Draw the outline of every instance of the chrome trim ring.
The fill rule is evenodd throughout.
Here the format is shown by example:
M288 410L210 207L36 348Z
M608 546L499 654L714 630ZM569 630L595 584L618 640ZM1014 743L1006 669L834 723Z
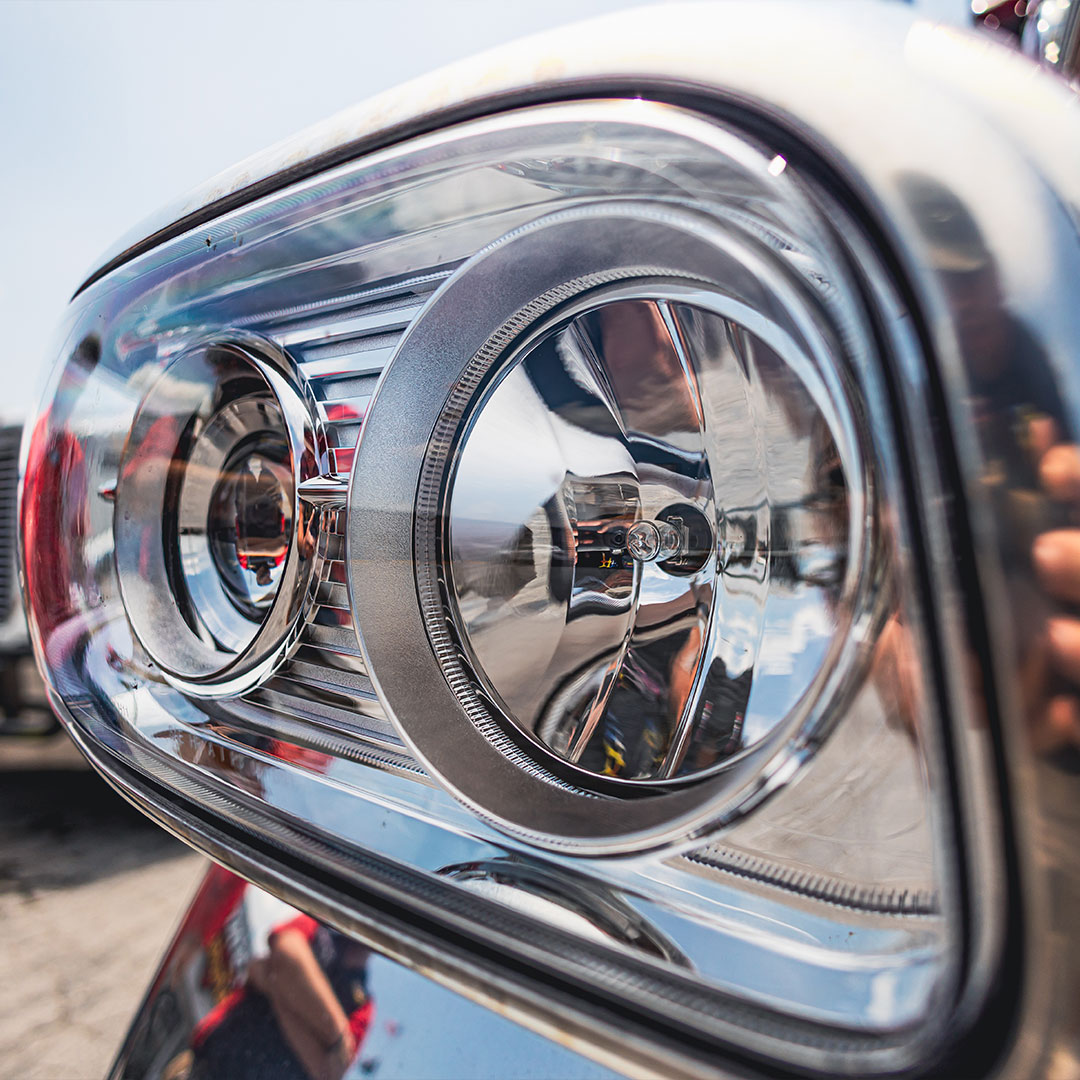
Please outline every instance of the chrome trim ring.
M847 346L861 347L853 324L840 339L825 308L769 248L738 228L679 207L633 202L613 202L576 208L534 222L497 241L465 264L439 291L402 343L379 385L358 446L351 478L347 540L350 596L371 678L389 715L420 760L453 794L495 825L541 846L591 855L642 849L694 835L722 821L789 776L861 673L864 641L873 639L881 598L866 589L817 684L774 731L712 776L660 790L646 783L618 796L593 782L586 787L570 765L513 739L513 730L497 721L459 665L453 635L445 630L436 539L441 524L440 471L452 458L455 432L487 374L604 285L641 294L661 280L768 342L797 369L811 370L841 398L847 393L838 374ZM856 424L839 425L844 457L870 505L870 477L855 462L871 456ZM858 576L873 581L872 543L860 539Z
M226 697L242 693L262 680L287 654L316 588L322 510L304 497L303 485L327 470L327 450L305 382L287 354L272 342L249 334L221 336L187 350L169 364L145 394L125 448L115 495L114 536L119 587L133 633L168 683L195 697ZM242 614L227 596L207 538L196 534L194 496L188 489L187 466L201 463L215 474L197 481L209 501L220 469L238 444L235 431L219 446L222 426L247 423L252 417L281 426L277 433L287 447L291 505L283 510L290 534L283 562L275 572L278 589L258 620ZM223 399L225 388L212 380L219 371L258 390L233 402Z

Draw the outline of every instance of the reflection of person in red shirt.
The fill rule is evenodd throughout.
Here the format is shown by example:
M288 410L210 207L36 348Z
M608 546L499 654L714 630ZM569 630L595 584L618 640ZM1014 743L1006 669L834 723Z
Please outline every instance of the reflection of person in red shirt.
M215 896L215 908L203 927L202 951L206 961L203 982L219 1003L197 1024L191 1036L190 1079L195 1080L253 1080L269 1075L300 1080L339 1080L355 1058L373 1019L374 1006L366 987L368 949L217 867L212 870L206 887Z

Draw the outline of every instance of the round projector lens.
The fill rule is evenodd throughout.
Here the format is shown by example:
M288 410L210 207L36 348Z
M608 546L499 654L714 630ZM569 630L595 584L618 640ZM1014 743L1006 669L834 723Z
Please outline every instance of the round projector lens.
M242 446L230 458L212 495L207 530L213 561L227 595L238 610L249 619L260 621L276 595L292 532L292 481L288 466L288 450L283 440L266 439L260 447Z
M444 556L448 569L449 619L457 629L474 680L514 734L586 774L615 781L674 782L700 776L764 740L814 687L847 614L843 597L851 549L859 542L850 480L837 445L839 420L825 387L808 367L798 370L764 340L697 302L688 290L658 288L657 295L583 301L577 313L538 331L505 365L475 402L447 488Z
M239 651L250 642L277 595L292 536L294 493L289 447L285 437L281 411L269 388L255 383L231 388L238 395L221 404L195 437L179 480L178 511L175 523L179 560L174 569L178 609L194 632L206 628L223 647Z
M144 398L132 430L117 487L117 560L127 613L138 638L165 674L199 692L235 692L235 678L262 665L285 641L304 598L314 545L296 542L311 529L304 529L298 492L300 481L317 472L312 422L287 359L268 345L265 352L229 342L189 351L169 365Z
M667 205L605 200L552 213L505 235L462 265L429 302L381 379L352 466L348 529L350 594L371 675L388 713L422 764L462 801L513 834L549 849L601 854L679 842L734 813L806 758L865 668L864 641L882 610L872 445L854 383L852 361L867 347L842 266L801 261L802 247L773 246L738 226Z

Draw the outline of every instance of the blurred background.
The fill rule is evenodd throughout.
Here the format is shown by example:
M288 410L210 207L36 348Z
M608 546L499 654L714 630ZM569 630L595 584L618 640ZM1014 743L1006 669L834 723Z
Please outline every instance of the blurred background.
M517 36L633 5L632 0L459 0L314 4L124 3L0 3L0 233L6 258L0 259L0 322L6 331L0 378L0 479L13 489L18 427L32 411L47 376L53 330L69 297L102 252L161 205L238 160L373 93ZM26 649L11 560L13 507L0 497L0 819L0 1080L102 1076L206 863L121 801L87 766L66 736L56 731ZM976 13L995 26L997 5L967 0L918 0L914 7L945 22L970 26Z

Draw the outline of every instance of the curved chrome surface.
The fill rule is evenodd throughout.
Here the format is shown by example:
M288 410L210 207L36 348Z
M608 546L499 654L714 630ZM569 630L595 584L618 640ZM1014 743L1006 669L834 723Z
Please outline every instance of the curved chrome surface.
M952 707L955 762L972 908L969 969L952 1035L1002 1057L1002 1069L1025 1075L1077 1058L1073 1007L1080 956L1074 918L1080 886L1070 755L1071 712L1049 702L1072 698L1067 648L1048 649L1049 616L1071 617L1060 587L1032 570L1030 538L1056 529L1071 497L1040 464L1050 450L1080 443L1080 401L1075 360L1080 331L1072 290L1080 275L1075 237L1080 178L1074 95L993 48L894 13L895 34L881 33L881 12L850 9L820 34L821 10L771 5L743 21L725 7L691 9L700 33L687 34L671 12L631 14L586 33L577 30L501 53L489 71L469 66L353 116L362 124L327 127L298 151L316 169L322 152L347 154L354 135L370 145L411 125L432 126L454 109L480 110L566 91L559 78L605 90L627 84L723 112L749 108L778 138L785 162L807 161L809 139L829 164L825 172L846 203L862 201L870 240L845 227L843 237L861 267L874 267L874 250L889 253L901 287L893 292L883 274L868 272L866 284L896 345L890 376L899 429L906 434L922 528L899 549L899 559L925 550L925 595L933 598L936 673ZM955 199L971 223L966 241L935 228L945 214L924 196L910 197L915 173ZM1019 1012L1014 1028L976 1026L990 987L999 986ZM91 744L99 761L110 744L131 755L131 744L102 729ZM131 261L107 280L110 291L148 269ZM1014 916L1012 942L1007 979L1001 979L1004 922ZM226 245L237 223L226 219L211 228L214 241ZM202 256L202 234L177 241L189 257ZM873 111L851 86L876 86ZM919 340L937 361L928 374L919 360ZM1052 529L1026 511L1033 507L1051 510ZM993 779L999 768L1008 802L1001 802ZM789 811L783 827L790 836L801 819ZM228 776L229 767L204 763L204 771ZM1048 659L1059 668L1054 680L1042 676ZM256 169L266 176L282 164L279 158ZM87 291L88 302L103 294L104 281ZM276 773L268 760L249 772Z
M160 372L138 404L110 498L116 505L114 531L118 585L133 631L151 660L175 686L195 695L234 695L257 683L288 649L310 597L318 560L321 511L303 500L303 484L326 468L326 444L292 363L276 345L249 337L231 340L227 337L185 351ZM85 364L78 377L90 379L94 365ZM77 392L65 406L78 409Z
M292 479L285 440L280 437L280 422L274 415L275 409L248 406L232 410L240 432L252 434L245 442L227 449L215 438L212 457L197 461L193 453L181 497L178 521L183 563L192 562L192 573L185 567L185 578L191 592L208 588L212 595L195 599L196 606L227 610L226 604L253 622L268 611L278 591L293 532L293 502ZM218 477L209 488L192 482L199 471ZM241 414L257 410L261 415L246 418Z
M744 813L767 789L788 783L869 671L871 642L901 589L884 554L891 540L868 541L878 527L869 476L888 446L855 423L849 383L873 370L874 350L843 268L820 233L820 219L789 178L769 172L769 155L720 131L698 133L727 184L744 200L737 211L708 218L668 205L606 200L539 218L486 247L447 281L405 338L379 386L358 444L350 492L349 563L351 594L370 674L389 714L428 769L469 805L517 835L550 849L599 854L676 844ZM650 799L619 800L619 775L607 776L602 717L642 646L633 617L642 590L689 579L660 569L630 573L622 611L595 616L560 641L534 626L528 653L507 627L494 630L511 663L532 669L539 695L532 708L582 709L581 748L597 733L588 763L538 732L539 715L514 716L531 689L508 702L506 673L486 671L483 690L467 673L487 663L460 602L462 563L454 549L460 476L494 505L536 507L536 484L571 476L571 498L588 503L589 462L539 458L543 430L534 414L519 423L530 432L519 457L484 445L474 460L469 441L485 429L486 404L472 416L478 387L536 347L559 320L584 318L603 304L647 302L658 290L691 313L683 349L695 389L702 471L716 494L703 490L705 548L717 550L688 581L699 590L688 611L704 635L700 663L692 657L687 700L675 715L664 702L653 736L657 753L638 783L675 777L689 753L701 761L702 782L664 785ZM785 488L800 500L799 451L784 453L785 424L803 422L802 469L807 473L815 418L823 454L833 445L852 498L837 507L849 548L831 596L800 580L786 605L781 595L793 561L781 528L771 528L771 504ZM687 481L642 486L639 465L625 445L606 455L595 437L588 452L612 474L595 512L619 515L626 496L652 513L700 514ZM707 724L691 722L698 704L721 726L749 725L747 739L720 769ZM731 541L741 552L721 575L715 573L723 510L733 513ZM479 460L505 470L497 487L469 474ZM545 684L544 666L564 643L566 668ZM506 729L518 726L555 755L537 755ZM733 668L739 700L730 701L716 658ZM578 379L616 400L618 378ZM748 675L760 650L766 656L754 701ZM600 663L590 672L586 636L592 624ZM743 531L754 531L756 547L745 557ZM723 346L733 325L741 353ZM427 633L432 653L410 645ZM430 439L422 460L411 447ZM449 511L449 541L439 533Z
M543 856L553 869L586 874L619 893L695 962L692 976L681 965L604 954L599 946L486 904L436 873L447 865L528 852L433 789L362 695L367 666L347 650L352 628L333 621L347 606L336 595L356 557L342 561L340 514L326 556L340 575L319 585L331 606L304 630L335 644L334 689L305 681L300 649L284 675L239 701L198 702L169 690L114 646L123 628L107 558L94 563L96 593L66 590L72 604L62 625L39 623L57 682L92 745L207 806L249 832L333 862L360 851L397 906L454 923L454 933L489 942L562 980L569 970L605 989L617 969L619 998L659 1019L678 1017L714 1044L752 1037L757 1053L815 1063L853 1055L873 1069L919 1058L939 1037L955 972L956 912L937 726L920 672L901 683L890 673L907 650L923 650L917 594L883 589L894 630L867 645L852 673L852 710L842 718L856 751L825 761L812 740L788 746L755 794L754 821L766 826L755 847L769 868L770 887L760 896L727 867L680 859L703 841L670 827L678 843L645 859L600 860L585 866L565 852ZM400 327L406 298L446 273L416 270L416 262L473 248L567 199L568 157L639 193L671 192L685 198L765 183L781 196L758 204L765 215L793 200L806 209L794 236L748 235L746 216L715 224L727 203L709 201L709 214L661 203L646 222L687 221L674 248L667 232L657 250L696 250L696 280L718 273L718 250L750 250L775 272L726 274L746 262L725 256L725 280L749 290L737 321L766 341L775 331L760 313L763 282L800 280L830 243L801 177L722 128L685 112L638 101L556 107L450 131L435 144L401 147L395 162L367 161L235 222L246 230L243 247L188 261L182 246L112 301L120 315L102 326L89 291L78 314L105 336L91 382L95 396L115 403L116 414L78 418L105 428L87 463L48 489L50 455L37 459L32 475L58 498L29 500L38 533L84 502L99 527L113 505L96 498L99 474L114 461L116 415L124 416L145 385L137 378L222 313L297 350L303 370L320 372L320 413L337 417L337 402L349 402L334 432L337 468L360 409L355 405L388 343L374 328ZM824 378L838 356L861 355L850 371L876 421L868 426L895 557L887 570L911 581L902 490L873 352L857 353L859 316L844 320L845 345L829 349L801 303L776 303L769 315L802 341ZM803 837L795 867L811 867L853 902L841 910L829 906L830 890L799 891L788 827L769 829L780 788L799 804L821 803L821 789L846 792L892 727L897 730L887 787L906 812L902 830L890 827L896 804L861 782L846 815L816 816L828 835ZM405 588L364 597L388 612L413 588L411 489L400 518L370 518L377 530L369 549L391 562L391 546L406 538ZM842 827L856 804L858 821L890 851L904 853L896 893L929 891L932 901L914 910L881 886L879 850ZM44 419L30 446L68 452L75 403L62 383L58 409ZM686 789L645 810L670 820L696 801L695 814L715 815L713 791ZM522 129L560 165L554 175L520 168ZM839 261L810 288L842 306L852 294ZM604 837L631 803L599 799L584 820ZM478 198L477 177L483 175L491 214L457 224L461 197ZM284 697L281 682L311 694L291 717ZM402 658L423 639L397 619ZM737 781L749 792L760 763L748 758ZM378 407L366 406L365 447L389 383L383 380ZM447 393L420 380L405 395L437 390L437 408ZM511 297L499 276L510 317L529 297ZM435 297L410 333L432 326ZM839 712L811 719L818 738ZM408 426L389 424L410 454ZM581 254L586 272L600 249L591 243ZM569 214L566 229L581 240L582 220ZM175 273L187 278L184 289L160 288ZM652 170L665 161L682 164L658 179ZM428 180L418 187L403 181L422 167ZM418 215L436 223L413 240ZM831 870L837 850L844 854L844 878ZM75 351L68 377L88 368ZM418 687L422 667L413 663L407 680ZM336 291L362 273L365 287ZM490 168L509 157L517 172ZM878 988L884 978L891 990L884 1006ZM738 147L734 161L715 147ZM394 280L405 257L411 273ZM388 214L386 183L396 188ZM514 288L533 288L519 273ZM686 169L702 153L707 165Z
M439 978L481 995L494 982L534 1025L542 1022L543 1004L523 988L532 969L550 983L585 982L638 1016L654 1058L673 1019L713 1048L751 1040L757 1054L809 1063L857 1060L873 1070L920 1058L944 1031L963 916L956 910L944 764L930 694L919 669L897 680L897 662L924 651L918 593L894 588L880 591L880 615L892 617L889 635L846 641L851 708L820 751L816 743L841 716L835 706L807 719L815 738L788 744L754 790L767 738L725 776L753 817L728 827L732 847L753 820L760 890L734 869L733 858L687 859L705 840L667 826L677 842L647 855L584 862L566 851L540 853L457 805L411 756L376 702L345 594L357 560L345 550L346 515L337 510L342 469L362 474L353 446L386 403L387 375L372 405L377 378L406 330L411 340L441 300L431 295L468 256L500 236L562 209L570 238L585 236L575 206L589 177L652 207L643 219L661 241L645 251L697 251L694 281L716 275L746 290L741 309L720 311L788 358L798 354L774 336L782 325L824 379L843 355L873 422L848 434L871 439L891 559L881 572L912 581L906 514L889 413L847 274L823 219L823 190L735 132L685 110L638 101L559 105L478 122L364 160L234 216L232 245L189 252L184 241L148 255L141 275L84 293L73 309L70 363L32 437L23 505L27 536L71 535L71 559L26 561L38 602L63 595L62 619L49 609L34 624L56 685L96 762L130 791L133 774L154 778L165 820L193 825L178 792L245 835L341 874L353 859L352 901L362 892L518 965L476 973L470 957L429 936L413 955ZM114 505L97 494L123 454L119 436L160 367L225 323L276 342L296 359L327 435L328 472L304 482L326 514L315 603L293 651L270 679L238 699L198 700L155 677L127 642L109 551ZM540 921L439 874L448 866L507 858L525 859L573 892L583 877L631 908L693 963L692 969L654 952L640 957ZM414 588L412 488L398 517L369 517L375 531L367 553L389 562L402 541L403 588L364 595L382 618ZM639 802L670 822L696 801L700 818L722 820L704 786ZM573 814L606 838L632 803L600 798L575 802ZM423 630L393 619L408 685L420 685ZM516 312L529 300L506 291L532 287L520 271L489 290ZM446 399L429 369L405 391L401 420L422 392ZM418 456L414 433L390 411L388 429L406 457ZM601 1039L607 1053L623 1055L629 1036L625 1018ZM274 862L274 886L296 896L295 860L291 872ZM371 470L370 480L401 480L391 453ZM834 320L798 314L821 309L842 314L843 344L832 345ZM559 1011L560 1028L581 1019L579 990ZM872 783L866 765L887 743L889 768ZM240 866L244 848L233 842L218 856ZM584 273L602 248L589 243L581 253ZM482 341L502 320L473 327ZM112 318L97 318L103 294ZM827 753L842 731L844 752Z
M564 1076L605 1078L620 1075L471 1002L221 868L209 869L165 953L110 1073L113 1080L351 1080L372 1076L392 1080Z
M857 172L879 151L871 135L881 131L882 105L870 109L852 92L845 70L859 86L917 79L922 93L951 95L1035 154L1040 167L1065 191L1074 187L1079 155L1072 146L1056 137L1072 112L1068 94L1046 82L1030 83L1026 63L1013 61L985 37L935 23L901 5L852 5L844 0L822 0L807 12L798 0L776 0L749 13L733 0L628 10L524 38L417 78L348 108L236 164L152 214L99 259L81 289L157 245L192 229L191 246L229 241L228 231L201 228L215 218L329 167L447 124L517 105L565 99L567 86L583 96L596 90L666 97L663 87L689 96L701 90L722 102L787 120L793 131L816 132L835 152L834 162L849 161ZM905 120L890 108L888 123L903 131Z
M1056 69L1065 69L1070 26L1070 14L1071 0L1039 0L1030 5L1022 29L1020 45L1021 51L1041 63ZM1075 15L1071 21L1075 26Z
M829 422L814 403L827 393L804 385L799 374L763 342L706 309L693 289L657 286L642 299L621 299L599 289L582 313L565 318L506 364L495 385L473 408L445 500L453 613L481 674L511 721L582 771L627 780L683 779L708 771L765 738L802 698L847 622L848 528L860 532L867 510L847 504L849 487ZM760 692L772 656L793 669L780 687ZM787 646L796 624L806 628L796 651Z

